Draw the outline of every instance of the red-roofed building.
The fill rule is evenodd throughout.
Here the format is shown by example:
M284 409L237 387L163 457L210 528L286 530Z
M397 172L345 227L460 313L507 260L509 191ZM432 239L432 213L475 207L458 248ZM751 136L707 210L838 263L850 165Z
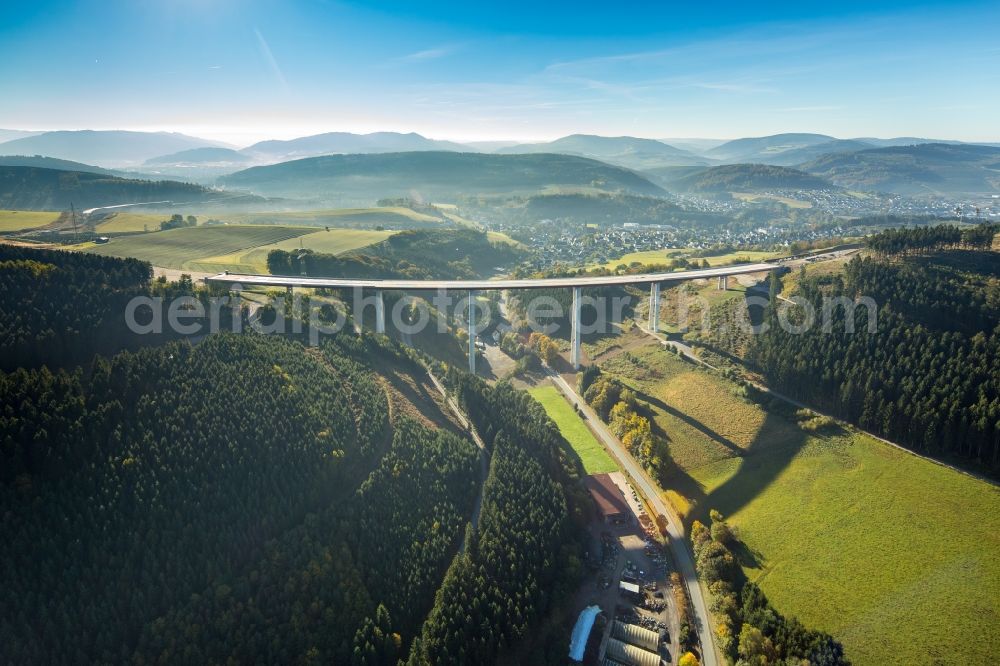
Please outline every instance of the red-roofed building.
M584 483L590 494L596 503L598 512L605 521L610 523L627 522L629 518L629 507L621 490L608 473L603 473L585 477Z

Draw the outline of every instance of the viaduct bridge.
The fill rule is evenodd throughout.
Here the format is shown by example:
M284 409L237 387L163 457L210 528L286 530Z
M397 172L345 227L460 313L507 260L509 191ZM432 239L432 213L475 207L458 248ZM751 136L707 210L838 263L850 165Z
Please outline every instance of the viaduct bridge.
M729 276L775 271L782 267L778 264L756 263L704 269L663 273L534 279L446 280L357 279L224 273L204 278L204 282L232 287L236 285L247 286L283 287L290 291L294 288L352 289L371 290L375 292L376 332L385 333L385 310L383 296L385 290L399 291L448 292L453 291L468 292L468 324L470 332L468 354L470 372L475 372L475 322L475 297L478 292L492 290L520 290L566 288L572 290L571 331L571 362L574 368L580 368L580 329L581 296L583 287L592 287L650 284L649 326L652 331L658 328L661 285L697 279L717 278L719 289L726 289Z

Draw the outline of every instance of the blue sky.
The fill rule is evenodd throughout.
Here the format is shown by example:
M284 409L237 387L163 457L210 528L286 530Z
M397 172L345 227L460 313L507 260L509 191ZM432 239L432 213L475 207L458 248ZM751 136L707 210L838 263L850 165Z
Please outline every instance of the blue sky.
M487 6L474 2L301 2L214 0L149 0L85 2L40 1L0 5L0 127L30 129L90 128L175 130L243 144L262 138L286 138L325 131L416 131L434 138L543 140L575 132L653 137L736 137L813 130L838 136L913 136L1000 141L1000 3L828 2L731 3L511 2Z

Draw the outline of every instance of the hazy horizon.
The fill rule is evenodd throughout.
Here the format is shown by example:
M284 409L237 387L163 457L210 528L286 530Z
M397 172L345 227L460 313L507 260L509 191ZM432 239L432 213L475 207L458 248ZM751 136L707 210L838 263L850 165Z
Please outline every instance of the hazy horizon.
M271 138L285 139L327 132L413 131L432 138L460 141L545 141L572 133L656 138L732 138L810 131L843 138L912 136L978 142L1000 141L995 114L1000 100L1000 50L985 28L1000 24L1000 7L993 3L840 3L835 7L809 7L791 3L767 6L647 7L611 14L603 4L537 5L515 2L504 9L441 2L412 8L404 3L295 3L249 2L99 3L46 0L33 5L0 7L0 59L20 65L0 71L0 127L15 129L119 129L179 132L240 146Z
M649 139L667 143L697 142L701 141L721 143L746 138L761 138L783 134L815 134L831 136L835 139L862 139L866 138L887 139L910 137L924 139L948 141L960 141L973 144L1000 144L1000 133L996 137L979 140L963 140L950 136L916 136L905 134L879 136L871 133L853 136L838 136L822 131L811 131L779 132L772 134L755 134L724 136L676 136L670 137L617 134L601 134L571 131L562 134L543 137L514 138L510 137L486 138L473 137L469 138L444 135L432 135L412 129L379 129L356 131L345 129L285 128L270 134L265 128L253 133L239 134L242 140L234 140L231 133L214 134L207 132L196 132L184 129L137 127L55 127L44 128L0 127L0 131L21 131L34 133L92 131L115 131L178 134L210 141L235 149L243 149L261 141L274 140L288 140L330 133L352 133L361 135L382 132L393 132L402 134L415 133L432 140L447 141L468 145L490 143L526 144L551 142L571 135L599 136L606 138L626 138ZM1 145L13 139L0 140Z

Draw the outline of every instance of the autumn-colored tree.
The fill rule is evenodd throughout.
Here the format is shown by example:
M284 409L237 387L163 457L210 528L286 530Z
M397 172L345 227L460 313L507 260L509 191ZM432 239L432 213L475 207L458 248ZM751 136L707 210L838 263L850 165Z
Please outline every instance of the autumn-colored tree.
M691 652L685 652L680 658L678 662L678 666L700 666L700 662L695 654Z

